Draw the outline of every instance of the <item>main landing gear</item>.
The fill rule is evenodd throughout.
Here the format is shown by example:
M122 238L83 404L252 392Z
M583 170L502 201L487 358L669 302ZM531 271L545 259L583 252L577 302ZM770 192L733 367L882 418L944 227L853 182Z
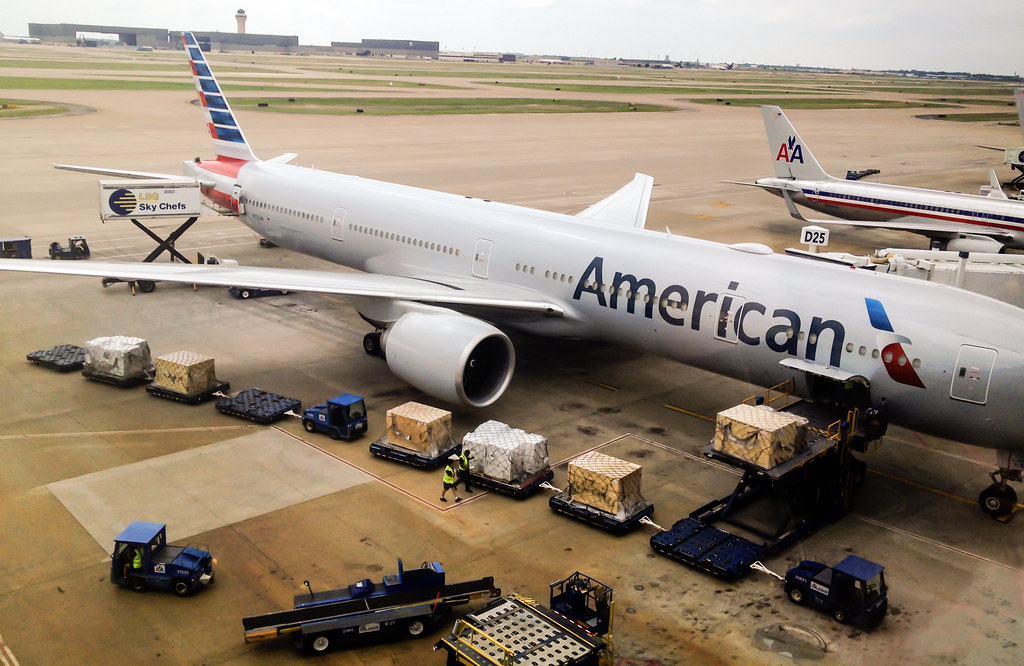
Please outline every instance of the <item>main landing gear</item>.
M1010 516L1015 509L1017 502L1017 494L1008 481L1022 482L1022 470L1016 469L1001 468L990 473L993 483L982 492L979 497L979 504L982 510L994 518L999 519Z
M363 339L363 346L364 350L368 355L380 357L384 357L381 341L381 336L383 334L379 331L374 331L365 335Z

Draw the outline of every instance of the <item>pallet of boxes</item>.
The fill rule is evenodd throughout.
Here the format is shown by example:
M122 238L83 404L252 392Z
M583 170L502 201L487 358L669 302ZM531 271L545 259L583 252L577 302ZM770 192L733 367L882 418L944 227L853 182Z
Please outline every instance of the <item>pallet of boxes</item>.
M217 393L225 391L229 388L229 383L220 381L216 378L214 358L191 351L178 351L157 357L155 364L155 381L147 387L147 392L155 396L192 404L197 404L212 397Z
M491 420L482 424L463 438L462 451L469 454L469 467L473 483L518 498L523 498L537 491L542 483L549 481L554 477L550 467L546 437L514 428L502 422Z
M154 374L154 366L147 341L141 338L126 336L111 336L92 339L84 344L85 354L82 375L86 378L123 387L135 386L152 381Z
M369 445L370 452L380 457L422 468L434 468L443 464L450 455L458 455L462 446L452 441L452 413L448 411L415 402L409 402L388 410L386 414L384 436Z
M777 411L769 407L741 404L718 413L715 433L710 452L727 455L731 464L746 463L765 470L773 469L807 450L807 419L790 413Z
M549 506L555 511L584 521L611 532L622 533L634 528L643 517L653 515L654 505L643 498L641 492L642 466L593 451L579 456L568 463L567 489L549 499Z

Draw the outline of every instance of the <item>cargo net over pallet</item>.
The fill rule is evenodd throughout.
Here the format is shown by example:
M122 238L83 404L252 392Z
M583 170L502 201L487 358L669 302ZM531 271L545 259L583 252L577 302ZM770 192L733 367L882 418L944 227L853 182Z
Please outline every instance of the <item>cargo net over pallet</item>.
M121 386L133 386L151 381L154 376L154 367L148 342L141 338L126 336L98 337L85 343L85 359L82 371L84 377Z
M549 469L548 443L546 438L537 434L532 434L491 419L463 437L463 451L470 453L470 469L473 474L480 475L506 483L522 482L531 480Z
M147 391L155 396L173 399L189 403L197 403L229 388L229 383L217 381L214 358L191 351L177 351L157 357L155 365L155 382L147 387Z
M769 407L740 404L717 414L713 450L766 469L773 468L805 450L807 446L807 419L790 413L777 411Z
M634 527L642 517L653 514L654 505L644 499L641 493L642 466L591 450L569 462L567 488L549 501L550 506L555 510L613 531L623 531Z

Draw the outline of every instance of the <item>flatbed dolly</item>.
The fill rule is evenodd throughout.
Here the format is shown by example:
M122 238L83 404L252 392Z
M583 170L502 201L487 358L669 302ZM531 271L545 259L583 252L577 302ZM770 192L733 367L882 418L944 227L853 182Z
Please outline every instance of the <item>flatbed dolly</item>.
M175 391L155 384L151 384L146 387L147 392L157 397L173 400L194 405L210 399L230 389L230 382L220 382L205 390L192 393L184 393Z
M218 400L215 404L215 408L223 413L241 417L262 424L268 424L280 418L290 411L298 413L301 408L301 401L265 391L258 388L245 389L236 395Z
M446 584L444 570L439 562L425 562L417 569L404 570L399 559L398 573L385 576L380 584L364 579L342 589L296 596L293 609L248 617L242 620L246 643L273 639L293 633L297 648L319 654L335 647L345 647L392 638L420 636L453 607L478 599L499 597L502 591L494 586L492 577L456 583Z
M434 650L448 650L447 666L463 665L468 666L595 666L613 663L614 646L611 636L613 613L612 589L578 571L567 578L551 584L549 607L545 607L532 600L515 594L493 601L483 610L470 613L457 620L453 632L433 645Z
M643 518L651 516L654 511L653 503L646 501L634 512L622 518L615 515L570 499L568 492L563 491L549 498L549 506L552 510L616 534L623 534L638 526Z
M548 468L536 476L523 481L515 482L506 482L484 475L476 473L471 476L471 483L517 499L523 499L536 493L544 483L549 483L554 478L554 471Z
M745 574L753 563L765 556L777 554L827 524L833 523L848 512L852 504L854 488L863 483L867 465L850 454L851 440L864 437L858 430L858 411L852 409L843 420L833 421L824 428L814 425L828 421L835 413L822 411L810 403L797 402L783 410L807 417L811 425L808 429L808 446L804 451L775 467L765 468L714 449L711 443L700 450L707 457L743 470L743 476L731 494L711 501L650 539L651 548L656 552L723 579L734 580ZM741 518L739 513L761 499L774 500L777 508L774 524L768 527ZM720 521L739 528L763 540L759 543L713 526Z
M49 349L32 352L26 355L27 360L39 365L62 372L68 372L82 369L85 361L85 349L76 345L64 344Z
M139 375L128 377L123 377L100 372L91 371L84 368L82 370L82 376L91 380L113 385L122 388L128 388L137 386L151 382L153 378L146 375Z
M458 456L462 447L461 443L451 442L452 446L441 453L436 457L428 457L411 450L388 443L386 437L382 437L369 445L369 452L374 455L397 462L424 469L436 469L446 462L449 457L453 455Z

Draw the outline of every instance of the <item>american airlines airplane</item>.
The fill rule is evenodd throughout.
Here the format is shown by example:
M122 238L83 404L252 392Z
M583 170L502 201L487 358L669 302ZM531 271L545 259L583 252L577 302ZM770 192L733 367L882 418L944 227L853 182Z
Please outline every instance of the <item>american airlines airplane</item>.
M1015 186L1024 181L1024 146L1006 148L986 145L976 144L978 147L1001 151L1004 151L1004 164L1009 165L1012 169L1020 172L1016 178L1007 185ZM1024 134L1024 88L1014 88L1014 95L1018 116L1018 122Z
M1024 310L980 295L934 283L873 273L774 253L768 246L752 243L725 245L644 229L653 179L640 174L617 193L573 216L292 166L287 155L264 162L255 157L196 40L189 33L182 36L217 157L183 163L210 200L234 210L245 225L278 245L362 271L358 273L242 266L24 260L0 260L0 269L343 294L374 329L363 338L365 351L382 357L395 375L434 398L480 408L495 402L511 384L516 353L503 328L543 336L597 339L658 354L689 365L767 387L792 380L800 396L830 401L852 393L862 408L886 400L890 422L943 437L999 450L999 468L979 502L994 516L1013 511L1017 495L1007 480L1020 480L1024 457L1024 433L1019 422L1024 392ZM82 171L151 178L156 174L76 166Z
M24 44L36 44L40 43L40 39L26 36L5 35L4 33L0 32L0 41L4 42Z
M809 220L817 224L861 226L909 231L929 237L938 249L961 251L1000 252L1004 247L1024 249L1024 203L1007 199L993 176L988 195L976 195L839 179L825 172L780 108L776 106L762 106L770 153L774 161L775 177L757 179L755 183L729 181L737 184L757 186L784 199L791 215L799 220L806 221L797 209L796 203L844 220Z

